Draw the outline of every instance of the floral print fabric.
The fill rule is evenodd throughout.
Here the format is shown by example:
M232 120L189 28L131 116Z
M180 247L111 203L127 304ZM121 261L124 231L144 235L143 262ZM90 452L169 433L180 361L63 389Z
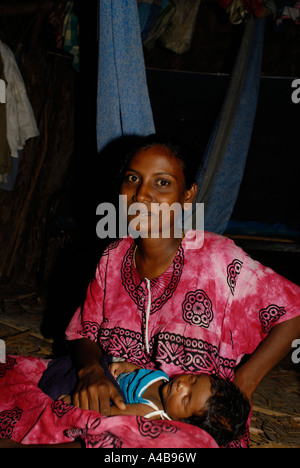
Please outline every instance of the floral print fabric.
M133 262L134 242L130 237L116 241L107 248L100 260L94 279L89 285L84 305L76 311L66 331L67 339L72 340L85 337L99 343L105 352L116 357L120 357L147 368L159 367L171 377L182 372L192 372L213 374L232 380L235 368L245 354L251 354L276 324L299 315L300 288L252 259L227 238L205 232L205 239L202 248L198 250L189 249L184 238L171 265L160 277L149 280L140 277ZM217 447L210 435L200 429L183 423L170 421L149 421L131 416L105 417L91 411L85 411L62 402L52 400L38 388L38 383L49 361L19 356L8 357L6 364L0 364L0 438L8 438L25 443L62 443L80 437L88 447ZM249 438L248 431L241 442L233 442L231 446L247 447Z
M230 240L214 234L205 233L204 245L199 251L186 248L184 238L172 263L165 273L150 281L150 294L146 279L141 279L133 263L134 240L129 237L114 243L105 251L98 266L94 280L89 284L85 305L77 310L66 332L67 338L72 340L84 337L98 342L106 353L123 358L145 367L158 366L170 376L183 372L201 372L215 374L228 379L233 379L235 366L239 363L243 355L252 354L274 325L299 315L300 288L252 259ZM150 315L148 321L146 314L149 299L151 299ZM146 349L147 338L149 342L149 354Z
M165 273L149 282L150 292L146 280L140 277L133 262L134 242L130 237L112 243L102 256L94 279L89 286L84 306L77 310L67 330L67 338L71 340L83 337L98 341L104 352L130 361L145 367L159 367L170 376L183 372L207 373L233 380L235 368L245 354L251 354L266 337L274 325L300 314L300 288L251 258L229 239L210 233L205 233L204 245L198 250L189 249L184 238L172 263ZM147 306L151 300L150 314L147 318ZM248 434L241 444L246 447ZM150 344L147 352L147 340Z

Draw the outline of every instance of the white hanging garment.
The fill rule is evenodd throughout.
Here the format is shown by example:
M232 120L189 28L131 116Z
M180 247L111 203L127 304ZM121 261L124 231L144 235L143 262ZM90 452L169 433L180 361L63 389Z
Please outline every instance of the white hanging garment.
M28 98L24 82L20 72L13 53L9 47L0 40L0 52L4 66L4 73L7 84L6 89L6 105L7 127L7 139L11 152L12 157L18 157L18 151L23 149L27 139L38 136L39 132L30 102Z

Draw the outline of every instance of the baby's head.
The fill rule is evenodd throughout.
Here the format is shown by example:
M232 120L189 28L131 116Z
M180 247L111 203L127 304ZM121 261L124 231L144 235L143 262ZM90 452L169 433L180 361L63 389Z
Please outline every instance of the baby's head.
M233 383L217 377L204 374L183 374L171 380L162 390L162 398L165 410L171 419L176 420L181 420L199 427L203 429L211 435L221 447L227 445L232 441L241 438L244 433L250 410L250 406L248 401L240 391Z

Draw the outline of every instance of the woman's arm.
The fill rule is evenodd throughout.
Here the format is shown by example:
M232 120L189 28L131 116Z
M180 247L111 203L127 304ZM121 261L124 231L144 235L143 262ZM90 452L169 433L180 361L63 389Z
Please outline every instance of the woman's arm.
M264 377L268 374L270 370L278 364L289 352L291 350L292 342L296 339L300 337L300 316L274 326L267 337L245 364L240 367L236 373L234 380L234 382L249 399L251 401L255 390Z
M113 384L106 376L103 368L100 363L102 352L98 344L84 338L77 340L76 349L78 368L78 374L79 382L77 387L73 396L73 404L83 409L87 409L96 411L108 417L111 413L110 399L117 407L124 411L126 408L122 398L117 389Z

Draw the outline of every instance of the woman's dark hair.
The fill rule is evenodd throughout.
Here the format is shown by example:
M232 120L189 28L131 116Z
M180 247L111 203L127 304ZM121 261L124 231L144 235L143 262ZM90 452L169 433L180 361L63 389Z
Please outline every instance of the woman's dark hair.
M210 376L212 396L207 400L204 411L198 416L193 416L185 420L185 422L195 425L209 433L215 440L219 446L224 447L233 441L239 440L244 434L250 411L250 403L234 383L214 376Z
M186 188L190 188L195 181L202 154L197 154L194 148L188 146L188 145L170 138L154 134L146 137L139 138L136 146L126 155L121 164L120 170L117 179L117 187L120 188L123 181L125 172L131 160L136 154L142 150L146 150L156 146L160 146L165 148L181 162L182 170L184 175Z

